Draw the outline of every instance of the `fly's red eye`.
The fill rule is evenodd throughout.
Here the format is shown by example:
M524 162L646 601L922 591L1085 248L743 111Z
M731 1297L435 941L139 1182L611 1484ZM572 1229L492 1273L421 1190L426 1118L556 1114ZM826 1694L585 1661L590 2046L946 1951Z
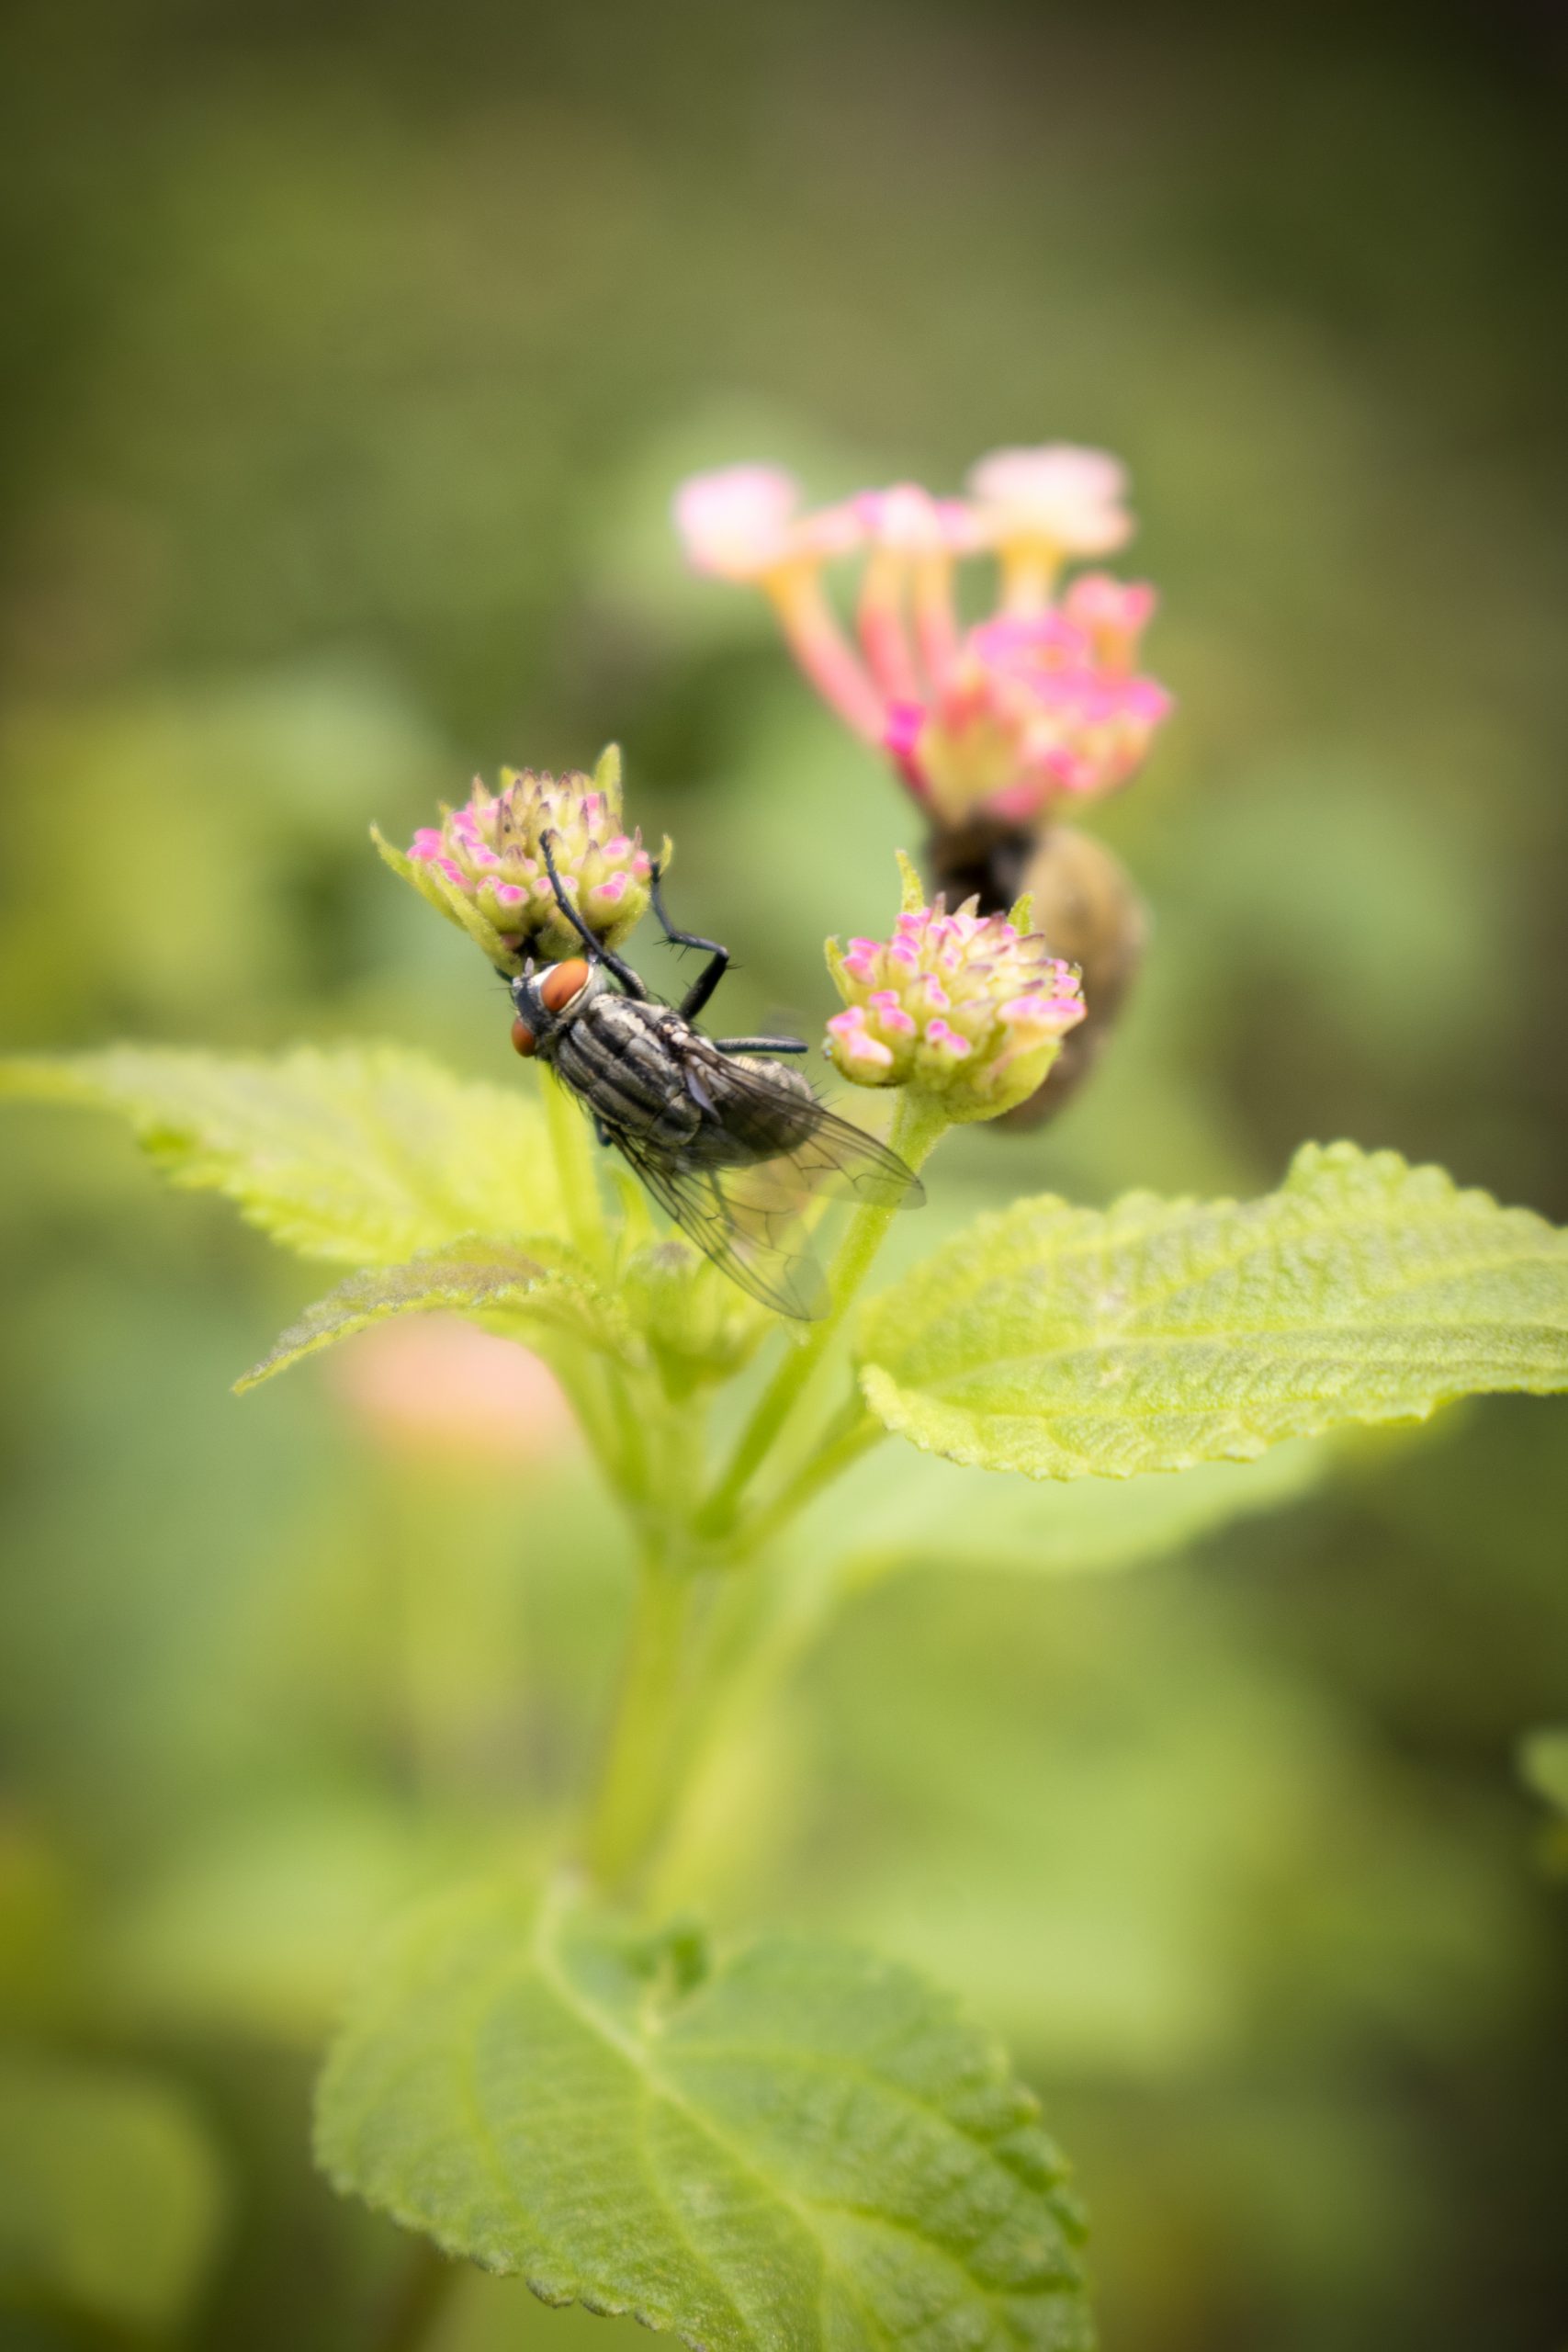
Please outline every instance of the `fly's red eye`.
M547 1010L558 1014L585 988L590 977L590 967L584 959L573 958L553 967L545 978L540 989L541 1000Z
M514 1050L522 1057L530 1057L536 1052L536 1041L534 1033L520 1016L513 1021L511 1029L511 1041Z

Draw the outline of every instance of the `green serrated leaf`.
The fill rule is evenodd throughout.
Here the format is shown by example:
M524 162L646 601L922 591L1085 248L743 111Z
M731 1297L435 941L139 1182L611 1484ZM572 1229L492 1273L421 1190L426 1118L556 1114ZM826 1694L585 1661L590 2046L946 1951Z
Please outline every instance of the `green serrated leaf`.
M423 1057L389 1046L299 1049L274 1060L234 1058L183 1050L126 1046L78 1057L0 1061L0 1096L82 1103L120 1113L171 1182L218 1191L237 1203L244 1217L305 1255L361 1264L397 1262L468 1235L563 1234L565 1227L542 1111L531 1094L459 1080Z
M466 1313L514 1334L532 1336L560 1330L611 1353L624 1353L628 1340L624 1320L571 1250L548 1239L521 1248L478 1239L458 1248L355 1275L310 1307L282 1333L265 1356L233 1385L242 1394L307 1357L396 1316L447 1310Z
M962 1463L1044 1478L1119 1477L1256 1455L1280 1439L1318 1433L1341 1421L1418 1419L1464 1393L1509 1390L1548 1393L1568 1387L1568 1238L1529 1211L1501 1209L1485 1193L1460 1190L1444 1171L1341 1145L1304 1148L1280 1193L1250 1204L1173 1202L1138 1193L1100 1213L1044 1195L983 1219L866 1309L861 1327L862 1386L874 1413L917 1445Z
M1056 2154L996 2048L911 1971L856 1951L801 1939L768 1939L711 1966L691 1939L636 1937L558 1896L543 1901L510 1883L481 1886L421 1915L389 1947L331 2055L319 2095L317 2154L336 2183L491 2269L522 2273L541 2298L637 2317L709 2352L848 2352L900 2343L947 2352L983 2344L1081 2352L1093 2342L1077 2252L1082 2228Z
M198 2283L216 2234L224 2199L211 2143L182 2098L164 2082L140 2072L18 2050L0 2053L0 2298L43 2301L114 2327L162 2332L178 2320Z

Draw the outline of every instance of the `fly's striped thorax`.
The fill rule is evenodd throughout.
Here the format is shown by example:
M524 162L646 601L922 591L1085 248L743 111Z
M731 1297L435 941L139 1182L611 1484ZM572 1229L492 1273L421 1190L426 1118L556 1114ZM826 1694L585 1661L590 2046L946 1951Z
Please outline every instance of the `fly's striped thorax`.
M686 1090L683 1067L670 1041L671 1015L668 1009L604 991L592 997L564 1027L551 1057L563 1079L607 1120L674 1144L684 1140L701 1125L701 1112Z

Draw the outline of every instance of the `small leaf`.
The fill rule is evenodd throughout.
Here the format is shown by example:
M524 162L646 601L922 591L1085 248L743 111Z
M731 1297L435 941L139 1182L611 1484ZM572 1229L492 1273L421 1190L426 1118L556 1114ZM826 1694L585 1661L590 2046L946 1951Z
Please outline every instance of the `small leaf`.
M900 850L895 854L900 878L901 912L908 914L921 912L927 905L922 877L907 853Z
M51 2303L115 2328L163 2332L177 2322L197 2286L215 2237L223 2199L215 2154L204 2132L182 2098L161 2080L140 2072L19 2050L0 2054L0 2298Z
M1425 1419L1438 1405L1470 1392L1568 1388L1568 1238L1527 1211L1502 1209L1484 1193L1459 1190L1443 1171L1344 1145L1303 1149L1280 1193L1244 1205L1131 1196L1102 1213L1044 1195L983 1219L866 1309L861 1328L862 1386L874 1413L917 1445L964 1464L1043 1477L1126 1476L1255 1455L1282 1438L1314 1434L1348 1419Z
M542 1903L512 1883L490 1883L422 1914L389 1948L331 2056L318 2098L318 2155L336 2183L490 2268L522 2273L541 2299L635 2316L710 2352L849 2352L903 2342L934 2352L987 2344L1081 2352L1093 2341L1077 2250L1082 2230L1056 2154L994 2046L911 1971L849 1950L794 1938L768 1939L711 1966L690 1937L637 1938L558 1897Z
M526 1337L561 1330L614 1354L626 1351L625 1323L570 1250L547 1240L530 1250L477 1239L459 1248L355 1275L310 1307L282 1333L266 1356L234 1384L237 1394L244 1392L303 1359L390 1317L406 1314L456 1309Z
M307 1256L367 1264L398 1261L470 1234L558 1234L565 1231L542 1111L529 1092L461 1081L422 1057L389 1046L298 1050L275 1060L231 1058L200 1052L125 1046L72 1058L0 1061L0 1095L81 1103L119 1112L168 1178L178 1186L218 1190L238 1204L245 1218Z

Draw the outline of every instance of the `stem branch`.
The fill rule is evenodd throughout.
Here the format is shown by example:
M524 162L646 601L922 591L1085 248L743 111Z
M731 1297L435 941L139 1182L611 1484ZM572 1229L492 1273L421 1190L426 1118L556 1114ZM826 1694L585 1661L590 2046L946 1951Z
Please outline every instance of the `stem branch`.
M829 1312L780 1363L741 1433L728 1464L698 1517L697 1526L707 1536L723 1535L733 1523L737 1506L836 1335L848 1308L871 1267L897 1208L895 1204L864 1205L855 1213L840 1244L830 1274L832 1303ZM938 1098L908 1087L900 1094L889 1147L918 1170L948 1124Z
M886 1428L870 1414L857 1393L823 1433L807 1459L773 1497L737 1527L728 1550L729 1563L739 1565L769 1542L827 1486L845 1472L887 1434Z

